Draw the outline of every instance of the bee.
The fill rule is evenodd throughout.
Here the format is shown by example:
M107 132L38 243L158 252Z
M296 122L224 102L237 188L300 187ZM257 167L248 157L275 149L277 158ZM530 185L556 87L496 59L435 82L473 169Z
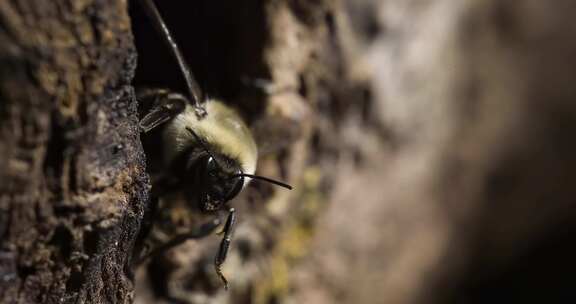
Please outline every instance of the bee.
M138 95L138 101L151 103L147 112L138 124L143 134L153 130L160 130L161 138L163 144L161 161L163 173L153 179L151 199L157 206L159 199L176 192L181 193L189 209L198 209L203 213L214 214L222 210L228 210L228 214L222 230L223 237L214 261L215 270L227 290L228 283L221 270L229 249L236 220L236 211L227 204L246 187L250 180L259 180L289 189L293 189L290 185L263 176L255 175L258 157L257 145L249 129L240 116L231 108L221 101L206 97L202 92L180 50L163 20L153 0L140 0L140 4L169 48L181 71L187 87L187 96L167 90L150 90ZM189 239L200 238L209 234L222 223L217 219L191 231L177 235L171 240L152 250L136 263L140 263L150 257L156 255ZM169 207L169 200L161 207Z

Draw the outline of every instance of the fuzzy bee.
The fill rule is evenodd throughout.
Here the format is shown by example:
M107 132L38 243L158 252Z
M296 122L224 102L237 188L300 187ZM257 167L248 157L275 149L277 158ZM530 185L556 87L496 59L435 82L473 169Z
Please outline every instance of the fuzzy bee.
M196 81L177 45L152 0L140 0L140 3L168 46L182 71L188 91L188 96L166 90L149 90L139 94L139 102L150 104L140 123L140 128L143 133L158 129L163 147L161 161L163 172L153 179L152 200L157 205L159 200L174 193L180 193L190 210L198 210L204 213L216 213L222 210L228 210L228 215L223 228L223 238L214 262L216 272L227 289L229 284L220 270L229 249L236 217L235 209L227 205L252 179L268 182L289 189L293 189L288 185L270 178L254 175L258 157L257 147L251 132L238 114L222 102L214 99L206 98ZM138 261L140 262L188 239L205 237L221 224L220 220L215 220L192 231L180 234L156 248ZM171 203L166 201L160 208Z

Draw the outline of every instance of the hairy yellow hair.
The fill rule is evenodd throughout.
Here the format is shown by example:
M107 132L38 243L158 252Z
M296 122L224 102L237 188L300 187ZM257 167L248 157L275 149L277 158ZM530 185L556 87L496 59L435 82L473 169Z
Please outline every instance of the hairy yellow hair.
M192 106L187 105L185 111L177 116L168 123L164 131L165 159L165 163L171 163L178 154L187 149L193 145L198 144L195 137L186 130L187 127L191 129L201 138L205 140L208 144L216 149L214 152L220 153L230 158L237 160L242 168L244 173L250 174L254 174L257 162L257 147L250 131L236 111L217 100L208 100L205 104L207 116L199 121Z

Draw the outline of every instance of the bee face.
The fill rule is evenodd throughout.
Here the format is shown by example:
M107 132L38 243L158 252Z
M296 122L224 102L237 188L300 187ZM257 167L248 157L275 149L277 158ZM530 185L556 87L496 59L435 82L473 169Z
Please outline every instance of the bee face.
M197 164L199 167L197 179L199 183L200 187L195 187L197 192L196 200L201 211L216 211L222 209L226 203L235 197L242 189L244 182L244 177L240 175L242 172L240 166L235 161L227 161L223 159L219 161L209 154L199 159Z

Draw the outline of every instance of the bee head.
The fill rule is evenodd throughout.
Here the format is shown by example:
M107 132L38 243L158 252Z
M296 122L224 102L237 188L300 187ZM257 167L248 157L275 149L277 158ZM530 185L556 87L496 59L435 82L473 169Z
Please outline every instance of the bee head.
M225 204L236 196L241 190L244 184L244 177L240 166L235 160L222 159L218 160L213 156L209 154L200 159L198 175L199 186L196 190L198 203L201 210L206 211L215 211L221 209Z
M289 189L293 189L290 185L265 177L244 173L239 161L218 153L214 153L192 129L186 128L196 139L200 145L203 151L202 155L198 158L193 158L190 162L196 170L190 170L192 167L187 169L196 173L194 179L199 187L190 190L199 206L202 211L216 211L222 209L225 204L232 199L237 196L244 186L246 177L263 181Z

